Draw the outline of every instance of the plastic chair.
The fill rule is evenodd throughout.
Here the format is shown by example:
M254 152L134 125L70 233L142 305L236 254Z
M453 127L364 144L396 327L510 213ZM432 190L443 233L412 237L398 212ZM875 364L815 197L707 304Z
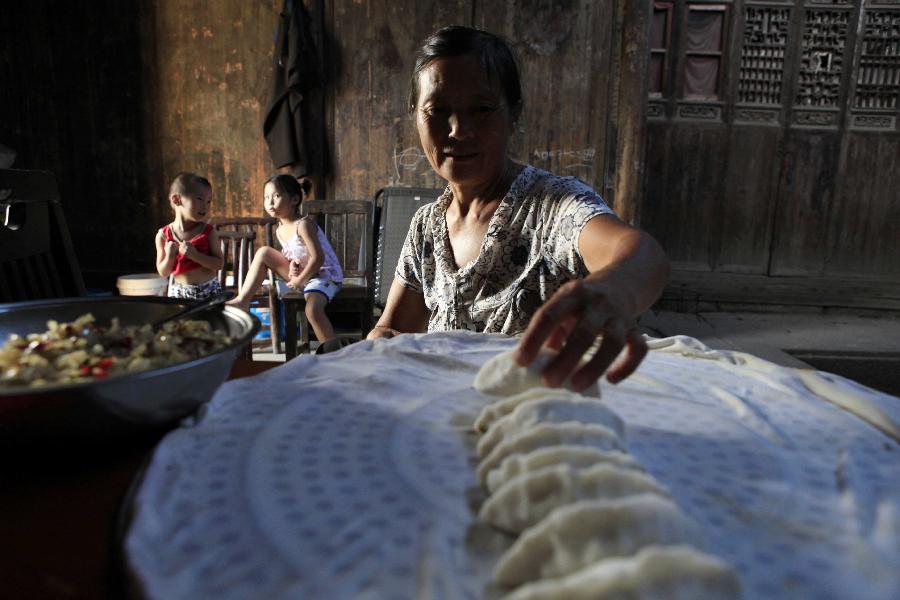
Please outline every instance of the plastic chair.
M394 274L412 217L421 206L433 202L443 193L444 189L421 188L387 187L379 190L375 193L376 209L378 215L377 228L378 232L375 265L374 292L374 304L383 309L394 278Z
M0 303L85 295L86 291L64 216L54 175L50 172L6 169L0 169Z

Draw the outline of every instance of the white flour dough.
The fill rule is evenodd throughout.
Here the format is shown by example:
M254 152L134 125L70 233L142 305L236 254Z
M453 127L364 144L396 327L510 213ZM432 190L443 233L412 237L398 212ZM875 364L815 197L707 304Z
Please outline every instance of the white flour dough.
M630 600L735 600L741 597L740 585L737 577L727 564L719 559L686 546L647 546L631 557L603 560L565 577L537 582L522 586L504 600L594 600L598 598L626 598Z
M567 465L575 468L586 467L602 463L612 464L624 468L643 471L644 467L629 454L616 450L601 450L596 448L581 446L564 445L539 448L533 451L523 454L516 454L506 457L499 466L488 473L486 487L490 493L494 493L507 482L520 475L556 465Z
M654 493L668 497L668 491L652 477L644 472L620 467L607 463L601 463L587 468L579 469L566 465L558 465L522 475L508 482L489 497L479 512L479 519L499 529L514 533L519 533L538 522L557 508L580 500L617 498L640 493Z
M621 439L625 439L624 425L620 417L599 400L575 396L570 398L540 398L522 402L509 414L495 421L479 441L477 447L478 457L485 457L502 439L541 423L554 423L577 422L588 424L600 424L612 429Z
M679 508L674 502L657 494L639 494L612 500L594 500L582 501L556 509L541 522L525 531L501 558L495 569L495 580L502 585L516 585L539 579L565 576L599 560L630 555L646 546L657 544L694 544L699 538L696 526Z
M541 373L546 365L555 357L556 353L550 349L542 348L532 364L527 367L521 367L513 359L513 350L505 351L494 356L483 365L477 374L473 384L474 388L480 392L491 395L508 396L520 393L531 388L543 386ZM579 393L585 395L599 397L600 393L598 381ZM563 387L571 389L571 383L568 379L563 383Z

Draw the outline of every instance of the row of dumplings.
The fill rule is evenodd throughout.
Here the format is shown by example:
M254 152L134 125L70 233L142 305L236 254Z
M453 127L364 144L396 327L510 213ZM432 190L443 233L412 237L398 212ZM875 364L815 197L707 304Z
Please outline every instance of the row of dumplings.
M718 558L699 551L701 535L697 525L676 505L668 491L627 452L625 428L621 418L599 399L599 387L590 389L591 398L563 389L540 388L539 364L530 370L516 366L507 352L486 363L473 383L479 392L500 397L482 410L473 426L479 436L477 477L489 494L478 513L478 519L500 530L518 536L510 548L501 556L494 570L495 583L511 591L507 600L580 599L652 599L728 600L740 597L740 586L734 571Z

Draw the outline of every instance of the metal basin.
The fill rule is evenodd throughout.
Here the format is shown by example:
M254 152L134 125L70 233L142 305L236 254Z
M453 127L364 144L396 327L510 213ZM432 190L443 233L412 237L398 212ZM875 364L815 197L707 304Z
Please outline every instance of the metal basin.
M18 446L31 441L58 442L73 438L92 439L126 435L135 431L169 425L188 415L209 399L227 376L238 352L251 341L259 328L259 322L252 314L227 305L222 311L193 317L209 321L213 328L225 331L235 340L224 349L193 360L143 372L115 376L105 380L74 384L53 385L37 388L0 388L0 446ZM121 325L140 325L161 319L185 306L184 300L147 297L111 297L107 298L77 298L35 301L0 305L0 338L4 344L11 333L22 335L47 331L47 320L71 321L86 313L92 313L99 323L108 324L113 317L118 317Z

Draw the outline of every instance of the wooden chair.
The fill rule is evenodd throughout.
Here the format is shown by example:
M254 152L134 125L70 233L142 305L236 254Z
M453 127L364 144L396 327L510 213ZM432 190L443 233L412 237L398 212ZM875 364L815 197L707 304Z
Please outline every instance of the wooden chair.
M365 337L373 327L373 302L372 289L373 205L372 201L334 201L308 200L301 203L301 212L305 215L316 215L318 225L324 232L341 263L344 276L343 287L326 308L326 314L352 313L359 316L361 337ZM309 327L305 312L305 299L303 293L293 291L282 296L285 314L285 358L289 360L298 354L297 325L299 315L300 351L309 351Z
M220 247L224 261L223 268L219 270L218 275L219 283L223 289L231 289L237 292L242 287L256 248L256 232L245 231L221 230L218 234ZM227 276L231 273L231 279Z
M51 172L0 169L0 303L72 296L84 296L86 292L62 209L55 177Z
M237 291L242 287L254 255L261 242L265 245L274 246L274 230L277 220L273 218L262 218L240 217L238 218L216 218L211 221L216 227L225 263L222 270L218 274L220 284L223 289ZM270 272L270 284L268 290L260 290L250 306L268 305L270 311L270 331L273 353L280 352L281 340L280 327L280 309L273 277ZM228 281L228 272L232 274L231 286Z

